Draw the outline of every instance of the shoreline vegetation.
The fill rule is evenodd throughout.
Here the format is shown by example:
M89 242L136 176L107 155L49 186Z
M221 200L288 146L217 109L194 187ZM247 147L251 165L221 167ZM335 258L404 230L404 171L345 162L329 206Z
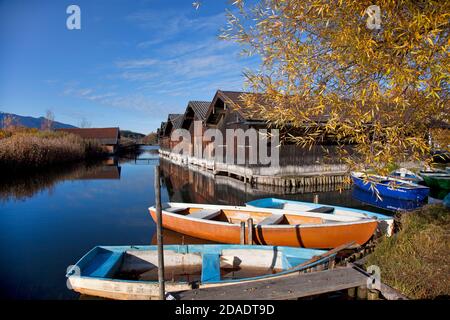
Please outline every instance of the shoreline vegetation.
M366 266L377 265L381 271L381 281L398 290L406 296L412 299L448 299L450 295L450 280L448 276L450 272L450 220L449 209L440 203L435 205L428 205L414 211L402 214L400 218L400 231L390 238L385 237L377 244L373 253L367 259Z
M8 129L0 130L0 168L13 171L22 170L32 170L49 166L70 163L80 161L105 157L107 153L99 143L93 140L86 140L70 133L24 128Z

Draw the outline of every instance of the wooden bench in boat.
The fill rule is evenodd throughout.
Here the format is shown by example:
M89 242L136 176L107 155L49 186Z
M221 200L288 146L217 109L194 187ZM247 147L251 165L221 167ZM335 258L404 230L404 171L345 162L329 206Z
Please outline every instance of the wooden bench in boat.
M330 214L334 212L334 208L332 207L323 206L309 210L308 211L308 212L323 213L330 213Z
M213 209L201 209L186 216L189 217L201 219L212 219L217 216L221 213L221 210Z
M182 211L187 210L187 208L181 207L169 207L162 209L162 210L173 213L181 212Z
M258 223L258 225L272 225L280 223L283 219L284 216L280 214L273 214L269 216L268 216Z
M312 209L307 209L305 205L299 205L291 203L286 203L285 205L284 203L283 209L288 210L293 210L310 212L319 213L327 213L331 214L334 213L334 207L327 206L323 206Z

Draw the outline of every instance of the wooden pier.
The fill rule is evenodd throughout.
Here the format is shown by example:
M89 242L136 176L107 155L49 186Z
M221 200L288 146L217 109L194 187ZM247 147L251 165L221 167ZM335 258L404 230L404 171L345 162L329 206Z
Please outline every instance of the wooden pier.
M253 166L230 164L209 159L198 158L191 156L187 156L173 153L169 151L160 149L159 151L160 157L180 166L185 166L191 168L196 167L200 169L211 173L215 176L227 176L248 183L253 186L260 185L267 185L288 188L308 188L326 185L336 186L341 186L349 183L347 168L344 164L313 164L291 165L283 165L271 167L261 166Z
M329 270L306 273L295 274L290 276L264 280L258 282L233 284L210 288L198 289L172 294L176 299L183 300L283 300L303 298L348 289L358 288L361 292L365 290L367 295L367 285L370 280L370 276L361 269L354 265L350 264L345 267L337 267ZM397 300L407 298L397 293L394 289L382 284L381 287L381 294L387 299Z

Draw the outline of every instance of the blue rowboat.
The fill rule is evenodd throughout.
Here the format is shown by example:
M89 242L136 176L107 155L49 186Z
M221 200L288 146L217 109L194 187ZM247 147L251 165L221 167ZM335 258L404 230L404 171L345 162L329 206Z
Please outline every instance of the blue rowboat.
M424 205L424 202L412 201L405 200L393 198L388 197L378 198L374 193L365 191L357 187L354 187L352 193L352 197L355 199L371 206L395 212L400 211L408 211L416 209Z
M330 251L278 246L228 245L213 244L203 245L164 245L165 286L166 291L171 293L198 288L219 286L225 284L256 281L263 279L287 276L314 268L326 269L333 262L337 252L355 243L341 246ZM159 295L158 276L158 261L157 246L96 246L85 255L74 265L69 267L67 273L67 284L69 288L82 294L107 298L125 300L157 299Z
M293 200L288 200L276 198L263 198L255 200L246 203L247 206L254 207L278 209L300 212L316 212L350 217L356 219L361 219L374 218L378 220L378 228L381 232L390 236L393 231L394 221L393 217L385 215L364 210L318 203L305 202Z
M413 201L423 201L428 195L430 191L428 187L419 185L411 182L401 180L394 178L382 176L367 174L360 172L353 172L350 174L355 185L365 191L377 193L381 196Z
M423 182L423 178L411 171L404 168L400 168L391 172L388 177L394 178L400 180L407 181L415 183L418 183Z

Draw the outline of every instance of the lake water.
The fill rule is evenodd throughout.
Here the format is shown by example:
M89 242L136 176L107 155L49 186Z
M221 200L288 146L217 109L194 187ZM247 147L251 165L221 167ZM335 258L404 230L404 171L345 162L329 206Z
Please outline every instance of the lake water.
M1 252L0 275L0 297L14 299L76 299L79 295L66 288L65 270L95 245L106 245L155 244L155 226L146 208L154 204L154 168L159 162L156 147L145 147L137 158L106 161L100 164L81 164L73 167L59 168L24 178L17 177L7 178L3 177L0 183L0 248ZM269 187L253 188L243 183L227 177L212 177L207 174L188 170L161 160L162 190L162 201L210 203L242 205L247 201L272 195L285 198L312 201L314 193L319 193L321 203L334 204L383 212L368 206L353 197L351 189L341 190L337 187L324 187L320 190L300 189L284 194L286 190ZM207 243L205 241L168 231L164 233L165 243Z

